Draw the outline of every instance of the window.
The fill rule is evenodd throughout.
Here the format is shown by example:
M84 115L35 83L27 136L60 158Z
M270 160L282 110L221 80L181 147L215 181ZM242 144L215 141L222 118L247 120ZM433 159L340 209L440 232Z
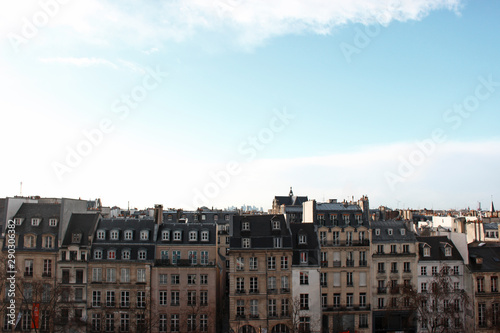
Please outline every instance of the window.
M109 250L107 254L107 259L116 259L116 250Z
M277 283L276 278L275 276L271 276L269 277L268 278L268 290L272 290L274 291L277 287Z
M209 232L207 231L202 231L201 234L201 241L204 242L208 242L209 240Z
M333 305L335 308L340 307L340 295L339 293L335 293L333 296Z
M102 259L102 250L98 249L96 250L94 250L94 259Z
M34 226L38 226L41 220L40 218L32 218L31 221L31 225Z
M299 332L304 333L309 332L311 331L310 324L310 317L299 317Z
M379 254L383 254L384 252L384 245L377 245L377 253Z
M44 259L43 266L43 271L42 276L45 277L51 277L52 260L48 259Z
M308 253L306 252L300 252L300 263L303 264L307 264L308 262Z
M130 269L128 268L121 268L120 282L121 281L123 283L129 283L130 281Z
M174 285L178 285L180 283L180 279L178 274L172 274L171 277L171 284Z
M36 237L33 235L26 235L24 238L24 247L27 248L34 248L36 245Z
M272 226L273 230L279 230L280 228L280 221L272 221Z
M101 305L101 291L97 290L98 291L94 290L92 294L92 306L95 307L100 307Z
M181 254L180 250L173 250L172 253L172 264L176 265L179 259L180 260L181 258Z
M54 248L54 237L52 236L44 236L43 239L43 247L46 248Z
M393 229L390 228L388 229L387 230L388 235L393 235Z
M120 257L124 260L129 260L130 258L130 250L126 249L127 250L122 250L122 257Z
M188 317L187 325L188 331L195 331L196 329L196 314L189 314Z
M289 316L289 302L288 298L285 298L281 300L281 316Z
M430 248L426 246L426 247L423 248L423 256L426 257L430 257Z
M133 236L133 232L130 230L126 230L124 234L125 241L126 240L132 240Z
M246 222L242 222L242 229L243 231L247 231L250 230L250 223L245 221Z
M477 280L477 292L484 292L484 277L478 277Z
M171 332L178 332L179 330L179 315L177 314L172 314L171 317Z
M274 248L281 248L282 246L282 237L274 237Z
M366 293L360 293L359 296L359 303L360 307L365 307L366 305Z
M196 305L196 291L188 291L187 294L187 305Z
M378 307L379 309L383 309L385 305L384 298L378 298Z
M288 269L288 257L286 256L282 256L281 259L281 270L285 270Z
M268 269L272 270L276 269L276 261L274 256L269 256L267 262L268 260Z
M258 300L252 299L254 300L250 300L250 316L254 318L258 318Z
M303 310L308 310L309 308L309 295L307 294L300 294L300 309Z
M102 280L102 268L93 268L92 273L92 281L95 282L101 282Z
M332 234L333 238L333 245L339 245L340 243L340 235L338 231L334 231Z
M201 259L200 264L203 265L207 265L209 263L208 260L208 251L201 251Z
M421 292L427 292L427 283L423 282L421 284Z
M352 245L353 237L353 232L349 232L351 231L347 232L346 233L346 244L347 246L351 246Z
M299 236L298 243L301 244L306 244L307 242L307 235L303 234L300 234Z
M437 270L437 266L432 266L431 270L432 268L432 275L434 276L438 274Z
M57 221L59 221L55 218L51 218L50 220L49 218L49 226L55 227L56 225L57 227Z
M200 314L200 331L203 332L207 332L208 330L208 315L206 314Z
M98 230L97 233L97 239L100 240L104 240L105 238L105 231L103 230Z
M493 303L492 306L492 326L497 328L500 323L500 303Z
M146 281L146 270L144 269L137 269L137 282L141 283L145 283Z
M120 304L122 308L128 308L130 305L130 292L128 291L121 291L121 304Z
M460 283L458 282L454 282L454 290L456 291L460 290Z
M244 270L244 258L242 257L237 257L236 260L236 270Z
M110 235L110 239L113 240L118 240L119 236L119 234L118 230L111 230Z
M352 307L353 305L353 293L347 293L346 298L346 306L348 307Z
M491 292L498 292L498 277L496 276L492 276L491 279Z
M320 284L322 287L326 287L327 285L327 273L325 272L321 272L320 275Z
M410 262L404 262L404 272L406 273L411 272L411 267Z
M107 313L106 315L106 319L105 326L106 324L105 331L108 332L113 332L115 331L114 322L114 314L112 313Z
M250 262L249 269L252 270L257 270L258 268L258 261L257 257L250 257L250 259L249 264Z
M25 262L25 271L24 275L27 276L33 276L33 260L31 259L26 259Z
M196 284L196 276L198 275L194 274L188 274L187 279L187 281L189 285L193 285Z
M114 307L115 305L115 291L106 291L106 306L109 307Z
M353 273L351 272L347 272L346 275L346 282L347 286L353 286Z
M141 260L146 260L147 255L147 251L145 250L139 250L138 253L138 259Z
M397 247L394 243L392 246L391 244L391 253L393 254L397 253Z
M383 262L379 262L378 265L378 273L384 273L385 271L385 263Z
M308 285L309 283L308 273L306 272L300 272L300 284L303 285Z
M350 223L350 219L348 214L343 214L343 220L346 225L349 225Z
M426 266L422 266L421 269L421 274L419 274L424 276L427 275L427 268Z
M484 303L479 303L478 306L478 325L481 327L485 327L486 325L486 304Z
M243 293L245 292L244 287L244 278L242 277L237 277L236 280L236 293Z
M454 266L453 268L453 272L451 272L455 275L459 275L460 274L459 270L459 266Z
M452 255L452 251L451 247L445 247L445 256L450 256Z
M392 262L391 265L391 273L398 273L398 269L397 262Z
M250 248L250 238L243 238L242 241L242 247L245 248Z
M189 251L188 253L188 257L190 265L196 265L197 263L197 251Z
M167 315L165 314L160 314L159 317L159 331L163 333L167 332Z
M197 231L190 231L189 234L189 239L190 243L192 241L197 241Z
M162 233L162 241L169 241L170 239L170 231L168 230L163 230Z
M359 317L359 327L362 328L368 328L368 314L360 314Z
M120 331L123 332L129 332L130 325L129 324L129 314L127 313L121 313L120 324Z
M181 231L174 231L173 236L173 240L176 241L180 241L181 239Z
M239 299L239 300L236 301L236 306L237 304L236 311L236 316L242 318L246 315L245 314L244 300Z
M403 253L408 254L406 253L410 253L409 244L403 244Z
M116 272L115 268L107 268L106 271L106 282L113 283L117 282L116 281Z
M161 290L159 292L159 305L163 305L163 306L167 305L167 291Z
M256 277L250 277L250 293L258 293L258 278Z
M207 306L208 304L208 291L200 291L200 305L203 306Z

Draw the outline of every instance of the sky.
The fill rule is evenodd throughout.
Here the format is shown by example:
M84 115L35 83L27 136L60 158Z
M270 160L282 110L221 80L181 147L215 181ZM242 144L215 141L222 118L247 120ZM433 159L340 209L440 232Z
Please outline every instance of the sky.
M0 196L33 195L90 199L101 198L105 206L146 208L158 204L173 208L194 209L201 206L220 208L247 204L270 209L274 195L287 195L291 186L295 194L322 201L330 199L349 200L368 195L371 209L382 205L394 208L434 209L489 208L491 201L500 201L500 19L500 1L422 0L362 0L340 1L312 0L173 0L169 1L41 0L0 2L0 98L2 155Z

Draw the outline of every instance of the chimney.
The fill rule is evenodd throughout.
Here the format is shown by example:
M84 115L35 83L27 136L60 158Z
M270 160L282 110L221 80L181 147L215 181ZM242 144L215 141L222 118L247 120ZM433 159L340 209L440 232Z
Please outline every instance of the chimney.
M154 216L155 222L158 226L159 225L163 223L163 205L159 204L156 204L154 210Z

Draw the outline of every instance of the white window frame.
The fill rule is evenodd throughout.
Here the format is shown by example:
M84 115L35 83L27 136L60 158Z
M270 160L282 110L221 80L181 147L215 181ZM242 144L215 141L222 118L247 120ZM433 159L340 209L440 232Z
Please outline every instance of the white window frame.
M189 231L189 240L190 242L197 241L198 239L198 235L197 231Z
M149 231L147 230L141 230L140 233L140 240L148 240L149 238Z
M133 238L133 231L131 230L126 230L124 233L124 240L132 240Z

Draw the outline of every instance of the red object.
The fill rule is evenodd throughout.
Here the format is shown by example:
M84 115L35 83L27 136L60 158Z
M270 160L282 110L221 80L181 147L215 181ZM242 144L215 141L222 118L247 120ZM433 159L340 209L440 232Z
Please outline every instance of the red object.
M31 326L32 330L34 328L38 329L39 327L39 303L33 303L32 314L33 312L33 320Z

